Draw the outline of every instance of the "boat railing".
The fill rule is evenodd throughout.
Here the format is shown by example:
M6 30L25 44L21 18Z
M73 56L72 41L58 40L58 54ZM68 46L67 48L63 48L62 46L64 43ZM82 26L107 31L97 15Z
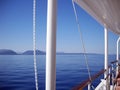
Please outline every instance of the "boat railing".
M103 69L101 70L97 73L91 76L91 79L84 80L83 82L82 82L77 86L72 89L73 90L82 90L87 87L90 88L92 88L90 86L94 80L95 80L100 76L104 74L107 70ZM105 80L109 80L109 83L113 85L114 85L114 83L113 79L116 78L116 68L119 66L116 66L118 62L117 60L113 61L112 61L108 67L108 74L106 78L103 79ZM90 90L89 88L88 90ZM102 84L102 86L103 86L103 85ZM95 90L96 90L96 89L95 88Z

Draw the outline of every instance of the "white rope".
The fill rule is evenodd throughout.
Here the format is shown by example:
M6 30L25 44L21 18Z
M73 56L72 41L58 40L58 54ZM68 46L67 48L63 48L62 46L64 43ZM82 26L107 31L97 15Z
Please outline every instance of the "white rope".
M88 72L89 78L91 81L91 76L89 67L88 63L88 59L87 59L85 46L83 40L82 33L80 29L80 26L77 14L74 2L74 0L72 0L72 3L75 15L77 24L78 26L78 31L80 34L80 38L82 45L84 53L84 57L85 59Z
M35 76L35 80L36 90L38 90L38 82L37 75L37 71L36 58L36 0L33 0L33 44L34 58L34 68Z

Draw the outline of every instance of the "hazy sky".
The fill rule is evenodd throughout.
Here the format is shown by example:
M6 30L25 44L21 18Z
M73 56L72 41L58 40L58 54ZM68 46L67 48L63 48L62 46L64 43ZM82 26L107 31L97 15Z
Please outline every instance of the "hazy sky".
M0 49L11 49L19 52L27 50L32 50L33 46L32 41L32 25L33 5L33 0L0 0ZM80 35L78 31L74 13L71 0L58 0L57 22L57 51L62 52L83 52L82 45L80 39ZM83 34L83 37L85 45L86 51L90 53L104 53L104 27L103 27L98 23L82 9L79 6L75 5L77 10L78 15L80 24L80 28ZM37 25L36 29L37 49L44 50L45 52L46 46L46 32L47 4L47 0L35 0L37 1L36 18L36 25ZM109 32L109 53L116 53L116 41L118 37L119 36L117 36L111 32Z

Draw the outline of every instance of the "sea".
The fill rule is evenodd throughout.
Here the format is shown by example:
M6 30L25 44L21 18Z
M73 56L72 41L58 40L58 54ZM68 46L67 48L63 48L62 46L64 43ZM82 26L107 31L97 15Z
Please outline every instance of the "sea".
M33 55L0 55L0 90L35 90L35 83L34 72ZM83 54L69 54L67 55L57 55L56 58L56 90L70 90L74 88L74 87L78 85L83 81L89 78L88 73L86 65L86 62ZM104 68L104 55L100 54L87 54L88 63L90 71L90 74L93 75L98 72L102 69ZM38 82L39 90L45 90L45 70L46 56L44 55L37 55L37 64L38 78ZM103 78L103 75L100 76L100 77L93 82L92 81L92 86L95 87L97 86L100 81L101 78ZM109 62L114 61L115 59L115 55L109 55ZM86 88L85 90L87 90Z

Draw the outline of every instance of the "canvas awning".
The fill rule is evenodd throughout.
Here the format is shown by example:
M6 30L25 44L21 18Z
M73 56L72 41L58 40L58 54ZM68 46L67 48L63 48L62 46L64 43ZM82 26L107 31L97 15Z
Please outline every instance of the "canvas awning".
M120 35L120 0L74 0L75 4L76 3L81 7L87 12L101 24L104 26L105 26L110 30L119 35Z

